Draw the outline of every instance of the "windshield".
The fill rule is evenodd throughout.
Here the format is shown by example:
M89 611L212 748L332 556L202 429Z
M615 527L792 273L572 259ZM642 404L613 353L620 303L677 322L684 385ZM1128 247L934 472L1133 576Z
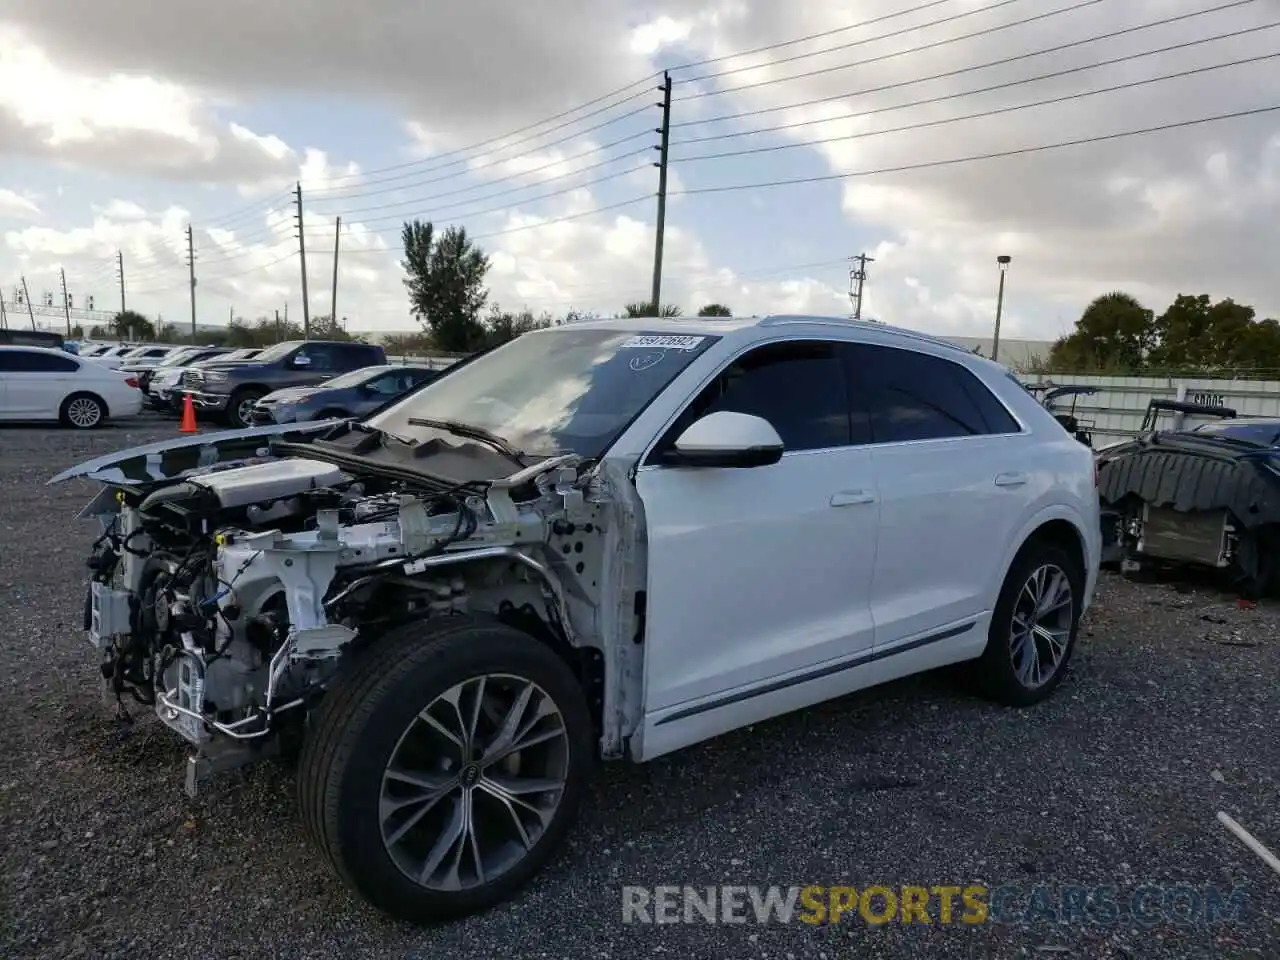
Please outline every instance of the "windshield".
M292 341L285 341L287 342L278 343L263 350L254 358L256 361L269 362L285 357L300 345L300 342Z
M245 348L234 350L226 354L216 355L206 358L207 360L220 362L249 359L255 356L262 351L256 348Z
M200 352L196 349L188 348L183 348L174 351L165 356L157 363L156 367L165 367L178 365L189 358L195 356Z
M325 389L334 388L342 388L358 386L376 375L386 372L392 368L387 365L380 365L363 368L348 372L337 376L324 382L320 385Z
M433 429L408 423L413 418L458 422L490 432L532 457L571 453L587 458L600 457L630 423L682 371L719 336L675 336L614 329L596 329L568 326L526 334L440 377L366 422L401 437L422 437Z

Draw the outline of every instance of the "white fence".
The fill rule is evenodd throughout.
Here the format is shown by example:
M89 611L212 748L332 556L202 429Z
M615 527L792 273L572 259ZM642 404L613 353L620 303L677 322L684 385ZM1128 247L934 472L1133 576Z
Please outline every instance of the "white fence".
M1135 436L1140 430L1148 403L1153 398L1185 401L1230 407L1240 416L1265 416L1280 417L1280 381L1198 379L1187 377L1124 377L1054 374L1045 375L1025 374L1019 378L1026 384L1051 383L1056 386L1092 386L1098 389L1097 395L1077 397L1075 413L1081 420L1092 424L1096 448ZM1167 414L1162 417L1161 425L1167 429L1168 425ZM1068 406L1071 398L1065 398L1058 407Z

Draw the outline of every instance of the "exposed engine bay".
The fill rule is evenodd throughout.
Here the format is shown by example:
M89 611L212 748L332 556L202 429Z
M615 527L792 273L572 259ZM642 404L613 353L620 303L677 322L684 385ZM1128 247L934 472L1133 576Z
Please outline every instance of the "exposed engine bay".
M126 716L129 700L153 707L163 722L196 747L186 774L188 793L215 771L247 763L295 731L348 657L406 621L487 612L558 648L574 665L591 695L605 755L617 755L638 718L640 670L626 658L639 656L629 612L635 608L636 513L626 501L628 484L611 484L598 464L587 470L572 457L553 457L501 479L451 485L307 456L296 449L285 455L264 445L251 456L216 462L141 482L110 481L83 513L104 524L91 556L84 626L100 656L106 691ZM621 501L608 491L622 487Z
M1125 570L1136 571L1145 562L1197 565L1231 573L1249 594L1260 594L1276 587L1280 562L1280 461L1273 447L1226 437L1182 431L1152 434L1106 448L1097 457L1104 544Z

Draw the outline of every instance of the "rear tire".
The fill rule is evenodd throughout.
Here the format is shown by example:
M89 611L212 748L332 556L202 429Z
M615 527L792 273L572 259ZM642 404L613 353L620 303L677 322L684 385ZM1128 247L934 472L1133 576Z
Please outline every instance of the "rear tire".
M87 393L76 393L66 398L60 408L59 419L62 425L75 429L88 430L99 428L107 420L107 409L105 403L95 395Z
M1022 707L1034 705L1048 698L1063 680L1077 641L1086 576L1077 558L1055 542L1033 539L1022 548L1011 566L992 615L987 646L982 657L973 666L981 693L991 699L1009 706Z
M595 736L590 712L577 677L560 657L540 641L487 617L452 617L437 623L419 622L394 629L361 654L321 702L305 741L298 769L299 804L307 832L348 887L378 909L408 922L425 923L473 914L507 900L544 867L573 825L595 757ZM502 721L511 724L524 748L502 747Z

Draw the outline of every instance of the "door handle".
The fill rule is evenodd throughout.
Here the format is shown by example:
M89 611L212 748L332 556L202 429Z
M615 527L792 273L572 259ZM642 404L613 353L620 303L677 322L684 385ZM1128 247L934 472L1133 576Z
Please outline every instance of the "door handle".
M833 507L868 504L875 502L875 496L872 492L864 490L842 491L832 495L829 504Z
M1011 472L998 474L993 481L997 486L1006 487L1011 487L1020 486L1026 483L1028 479L1026 474L1020 473Z

